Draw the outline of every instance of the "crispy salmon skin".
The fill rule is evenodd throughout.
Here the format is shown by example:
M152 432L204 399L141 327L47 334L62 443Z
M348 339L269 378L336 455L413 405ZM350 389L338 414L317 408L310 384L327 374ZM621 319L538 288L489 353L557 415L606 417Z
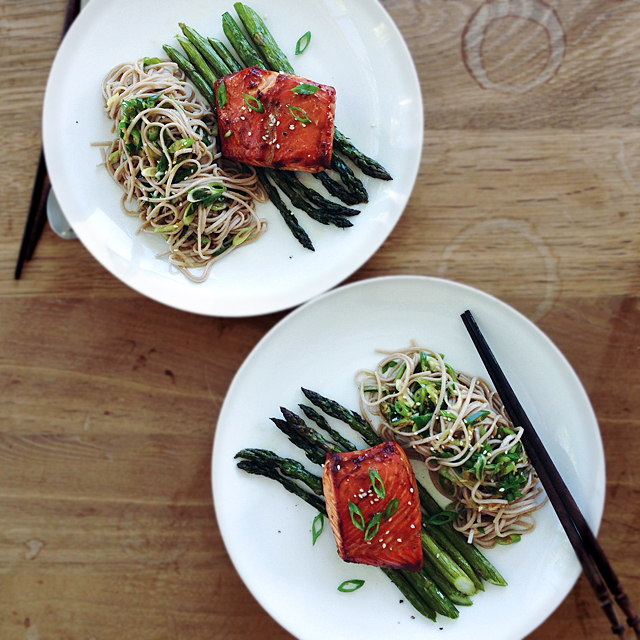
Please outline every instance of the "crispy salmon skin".
M340 557L347 562L353 562L389 568L417 571L421 569L423 561L421 538L421 513L415 477L407 456L397 443L390 441L362 451L339 453L329 452L326 457L323 474L323 486L328 514Z
M256 66L226 76L216 81L215 92L223 156L246 164L277 169L297 170L315 173L330 168L333 144L336 92L333 87L313 82L300 76L264 70Z

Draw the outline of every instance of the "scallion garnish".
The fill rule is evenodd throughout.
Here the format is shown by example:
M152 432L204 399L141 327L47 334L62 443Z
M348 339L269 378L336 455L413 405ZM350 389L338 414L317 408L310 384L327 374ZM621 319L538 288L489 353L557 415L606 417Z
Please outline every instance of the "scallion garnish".
M174 154L178 151L189 148L193 145L194 140L191 138L182 138L172 143L168 150L170 154Z
M312 32L308 31L300 37L296 44L295 55L299 55L303 53L309 45L311 38L311 33Z
M223 137L227 138L231 136L233 131L229 130L225 133L225 136Z
M384 515L384 519L388 519L395 514L399 507L399 500L395 497L387 506Z
M445 524L452 521L456 519L458 514L454 511L449 511L445 510L435 514L427 519L427 523L439 526Z
M365 530L365 520L363 515L359 507L353 502L349 501L349 510L352 521L355 527L363 531Z
M249 237L251 235L252 229L245 229L235 236L232 242L232 246L238 246L246 241Z
M382 373L386 373L389 369L397 364L398 363L394 360L393 360L384 364L381 369Z
M290 90L294 93L301 95L313 95L319 90L319 86L312 85L305 83L303 83Z
M318 513L313 521L312 528L312 537L313 541L312 543L314 546L318 538L321 534L323 530L324 526L324 516L322 513Z
M355 591L363 586L365 581L358 579L349 580L345 581L338 586L338 590L346 593Z
M454 421L457 419L457 415L453 413L446 410L445 410L440 409L440 413L445 419L449 420Z
M226 86L224 81L222 81L219 86L216 95L218 102L219 107L225 107L227 100L227 93Z
M386 491L384 483L379 473L376 468L371 468L369 473L372 485L373 488L376 494L380 499L384 499L386 496Z
M312 122L307 113L304 109L291 105L287 105L290 111L292 116L298 121L304 124L308 124Z
M365 531L365 541L370 541L378 533L382 519L382 513L376 513L371 520L368 525Z
M490 411L479 410L466 417L465 421L467 425L471 425L483 419L489 415Z
M162 63L162 59L155 57L144 57L143 60L143 66L146 67L150 65L158 64Z
M246 93L243 93L245 101L249 108L259 113L264 113L265 110L263 105L259 99Z

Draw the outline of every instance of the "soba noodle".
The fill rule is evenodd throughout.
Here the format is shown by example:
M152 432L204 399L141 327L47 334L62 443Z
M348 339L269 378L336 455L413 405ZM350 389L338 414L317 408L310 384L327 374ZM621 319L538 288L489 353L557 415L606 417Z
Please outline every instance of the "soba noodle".
M362 370L356 376L360 389L362 411L383 438L395 440L424 462L437 488L452 501L456 514L453 526L467 535L469 540L486 547L518 541L522 533L530 531L536 526L532 513L544 503L541 486L521 442L523 429L512 424L506 414L499 396L483 379L453 370L439 353L413 344L410 348L387 352L374 371Z
M177 65L171 62L145 59L117 66L104 79L102 89L108 116L114 120L114 128L119 134L105 152L105 166L125 191L121 204L128 214L138 216L142 221L141 230L163 234L169 245L168 252L161 254L193 281L202 282L207 278L214 262L238 247L256 240L266 229L266 222L257 216L254 202L266 199L253 169L221 159L217 141L217 123L211 110L201 102ZM198 275L192 269L203 269Z

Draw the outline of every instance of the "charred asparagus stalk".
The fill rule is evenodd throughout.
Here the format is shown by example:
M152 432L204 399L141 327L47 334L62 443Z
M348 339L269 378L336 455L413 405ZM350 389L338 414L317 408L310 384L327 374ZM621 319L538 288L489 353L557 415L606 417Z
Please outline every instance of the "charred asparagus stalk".
M261 18L254 10L240 2L236 2L234 6L239 17L256 46L272 70L288 73L295 73L293 68L286 56L282 51ZM367 175L384 180L393 179L384 167L358 150L345 136L336 129L334 136L334 145L349 158Z

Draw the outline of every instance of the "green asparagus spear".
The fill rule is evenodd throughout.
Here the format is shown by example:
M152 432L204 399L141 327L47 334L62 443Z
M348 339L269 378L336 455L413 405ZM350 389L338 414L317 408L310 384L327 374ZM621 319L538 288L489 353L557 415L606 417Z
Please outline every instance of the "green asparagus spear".
M258 66L261 68L266 69L265 63L256 50L247 40L242 31L229 12L225 12L222 17L223 30L229 41L246 67Z
M353 205L358 204L362 201L358 195L351 192L341 184L330 176L325 170L314 174L314 177L320 181L330 194L338 198L347 205Z
M291 182L284 173L271 170L267 170L274 182L284 193L289 199L294 207L306 212L311 218L323 224L327 225L332 224L338 227L343 228L353 227L353 223L346 218L323 210L313 205L304 199L300 192L296 188L296 184L300 184L294 176L290 176Z
M330 416L340 420L346 423L359 433L370 446L374 446L382 443L383 441L367 422L357 413L347 409L338 403L308 389L302 388L304 395L316 406Z
M355 451L356 447L348 440L330 426L327 420L312 407L301 404L299 406L308 418L314 421L318 427L328 433L333 439L337 443L342 447L344 451Z
M319 448L316 443L311 442L306 438L304 434L297 430L286 420L275 418L270 419L276 426L280 430L285 434L294 445L302 449L305 453L308 459L317 464L323 465L326 455L326 450Z
M340 452L341 450L339 446L329 442L322 435L312 428L307 425L301 417L284 407L280 407L282 414L287 422L301 437L306 439L315 446L318 450L326 452Z
M507 582L483 554L473 545L468 543L464 537L460 532L456 531L451 522L437 526L441 531L446 534L451 544L455 546L463 557L467 560L474 570L483 580L499 586L506 586ZM442 511L440 507L437 503L431 496L423 485L418 480L417 485L422 507L430 517Z
M306 199L327 211L343 216L351 216L358 215L361 211L349 208L339 203L324 198L321 194L306 186L300 181L298 179L296 187Z
M288 73L295 73L293 68L259 15L252 9L239 1L233 5L241 20L251 37L254 43L265 59L272 70ZM363 154L342 134L336 128L334 136L334 146L348 157L366 174L384 180L392 180L390 174L379 163Z
M202 36L194 29L183 23L178 23L184 34L200 52L211 68L212 71L219 77L230 74L232 70L206 39Z
M426 555L423 558L423 571L428 572L428 576L432 579L445 596L455 604L463 606L470 606L473 604L471 598L467 595L461 593L451 586L450 582L445 579L437 568L430 557Z
M189 79L197 88L213 109L216 108L215 98L206 81L190 61L174 48L164 44L163 48L171 60L176 63L181 70L186 74Z
M250 448L241 450L235 457L263 464L276 470L293 479L297 479L303 481L317 496L323 496L323 491L322 478L311 473L300 463L295 460L287 458L283 458L268 450Z
M392 180L392 177L384 167L374 160L365 155L361 152L351 143L349 139L336 128L334 131L334 146L342 153L353 161L355 165L359 167L366 175L383 180Z
M222 59L231 71L233 73L240 71L243 67L241 63L236 59L223 42L217 39L209 37L207 39L209 43Z
M272 70L293 74L295 73L285 54L284 54L260 17L254 10L240 2L235 2L234 7L242 22L258 50L260 51Z
M484 586L480 578L466 559L441 528L442 527L427 523L427 518L423 517L423 528L449 555L467 575L471 579L475 586L480 591L484 591Z
M387 576L405 596L412 606L424 616L432 621L436 621L436 612L428 605L424 601L407 581L407 576L401 572L383 568L382 570Z
M332 155L331 168L339 174L343 183L351 193L357 194L360 198L359 202L368 202L368 194L362 182L354 173L351 169L341 158L336 155Z
M189 59L197 71L203 78L206 82L211 93L213 95L215 83L217 79L210 67L193 43L186 37L178 35L176 38L183 48Z
M432 579L422 572L405 572L404 574L407 580L415 590L421 597L435 612L450 618L454 619L459 617L459 611L450 599L443 593Z
M304 247L312 251L315 250L311 241L304 229L300 225L296 217L287 207L282 200L275 186L271 183L265 170L261 168L256 168L256 171L271 201L280 212L285 222L294 236L300 243Z
M454 588L466 595L474 595L477 591L476 587L466 574L460 568L437 544L424 530L421 533L423 549L436 562L437 566L444 578L448 580Z

